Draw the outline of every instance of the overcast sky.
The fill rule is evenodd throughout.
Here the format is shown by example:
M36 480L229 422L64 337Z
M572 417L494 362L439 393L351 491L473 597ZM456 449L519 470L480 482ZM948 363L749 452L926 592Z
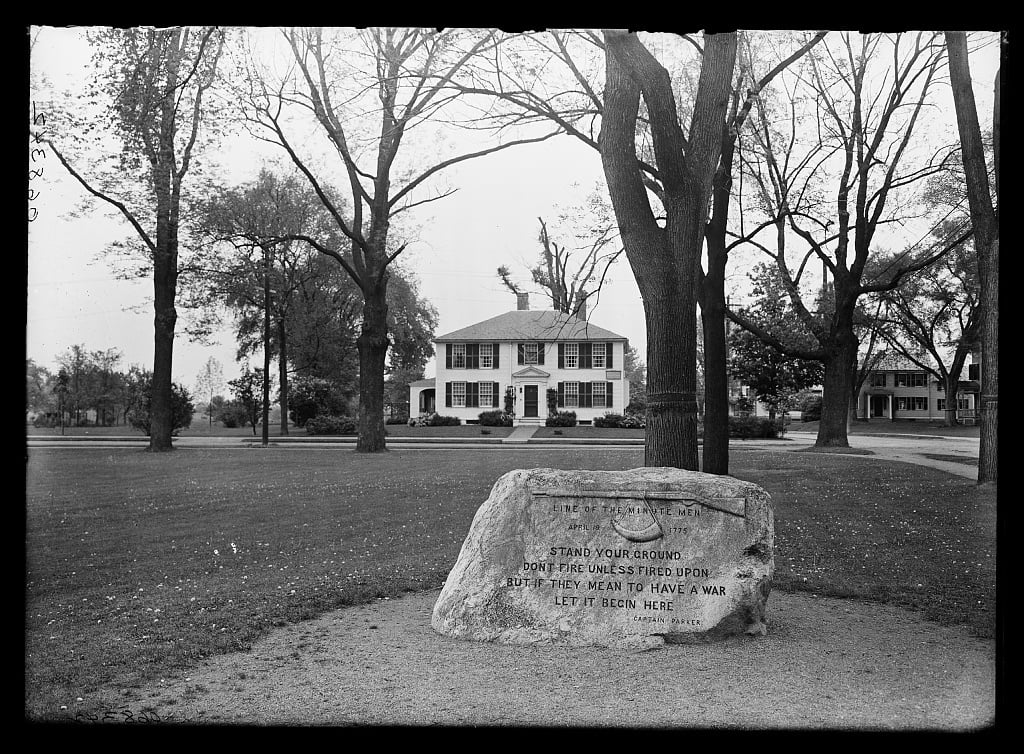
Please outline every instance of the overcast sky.
M540 144L518 147L460 165L446 173L448 183L459 189L455 195L431 204L418 235L403 254L404 265L418 277L421 294L439 310L438 335L516 308L514 296L499 282L494 270L502 263L521 276L538 255L538 217L552 218L557 204L566 205L583 198L602 177L599 154L569 137L560 137ZM68 214L85 193L51 156L43 159L44 175L30 182L37 192L38 218L29 224L26 356L53 370L58 355L77 342L92 350L116 348L123 354L122 369L133 363L152 368L153 350L151 280L117 280L101 253L111 241L132 232L125 220L105 219L99 211L76 219ZM45 28L37 39L31 60L34 79L44 73L52 93L78 89L89 62L89 49L80 30ZM614 269L597 306L592 308L591 322L625 336L645 356L646 348L642 302L624 255ZM227 379L238 375L232 332L227 328L214 347L191 343L180 331L175 343L174 379L190 386L209 357L220 360ZM998 61L995 53L971 61L984 127L990 122L991 98L986 96ZM236 175L255 177L263 158L241 139L233 142ZM548 308L538 295L532 297L533 308ZM428 364L426 375L433 376L433 365Z
M421 294L439 310L438 335L515 308L515 296L500 283L495 268L504 263L525 278L525 263L534 263L538 252L538 217L551 218L556 204L568 204L585 196L602 176L598 154L567 136L545 143L523 146L458 165L446 172L447 182L459 191L431 206L417 235L402 256L403 263L419 280ZM36 181L38 218L29 224L27 356L52 369L58 355L75 343L84 343L90 350L116 348L123 353L123 367L133 363L151 367L153 343L150 280L118 280L101 255L108 242L131 232L127 222L93 216L73 218L68 214L85 194L51 155L44 163L44 176ZM76 85L89 60L89 48L79 30L46 28L38 38L33 53L33 73L45 74L54 93ZM635 283L623 256L590 320L626 337L644 353L645 342L643 311ZM175 343L174 378L191 385L209 356L220 360L229 379L238 373L231 329L219 335L216 347L193 344L180 331ZM247 157L240 171L258 172L260 161ZM530 299L533 309L549 307L537 294Z

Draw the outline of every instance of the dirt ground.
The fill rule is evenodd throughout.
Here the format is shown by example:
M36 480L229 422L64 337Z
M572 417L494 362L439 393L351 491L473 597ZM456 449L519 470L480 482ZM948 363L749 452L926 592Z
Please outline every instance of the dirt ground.
M116 690L80 701L53 719L139 720L190 725L281 725L586 727L728 729L983 730L994 723L996 704L995 642L972 637L965 630L926 622L912 612L885 605L774 592L768 602L768 635L704 645L672 645L644 652L546 645L516 646L460 641L433 632L429 617L439 592L433 591L339 610L310 621L280 628L245 652L211 658L196 670L137 689Z

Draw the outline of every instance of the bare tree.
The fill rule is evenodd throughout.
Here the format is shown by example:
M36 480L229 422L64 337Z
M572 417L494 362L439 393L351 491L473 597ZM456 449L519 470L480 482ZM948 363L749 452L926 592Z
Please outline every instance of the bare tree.
M584 204L570 207L559 212L553 233L544 218L538 217L540 227L538 238L541 248L536 264L529 269L532 281L551 300L553 309L586 319L592 309L591 300L596 300L608 278L609 270L622 254L623 249L618 243L617 226L605 199L595 189ZM507 266L500 266L497 272L504 285L515 294L521 292L521 285L512 281L512 274Z
M553 30L538 34L508 35L502 43L508 52L503 56L494 56L490 66L476 65L476 85L462 89L467 92L486 94L504 106L480 113L480 127L521 125L542 121L552 122L579 141L598 151L606 108L607 81L602 82L605 66L594 64L606 60L606 39L594 31ZM693 274L701 278L697 289L709 352L705 412L704 471L723 474L728 472L728 380L725 361L724 294L725 267L729 250L723 238L727 227L733 156L736 139L759 92L769 81L821 39L821 33L803 41L760 79L752 80L750 65L737 78L737 86L749 85L745 100L733 92L728 117L719 133L721 158L715 174L716 211L707 226L709 265L706 277L699 265ZM705 49L695 35L650 38L650 42L658 51L664 76L670 76L680 121L705 122L706 113L696 113L699 77ZM666 206L665 190L653 134L650 102L636 117L638 134L633 146L640 183L656 199L655 206ZM658 225L665 225L665 214L660 208L654 211ZM648 463L659 463L660 451L648 452ZM664 394L652 402L653 410L660 412ZM687 408L694 407L687 390ZM658 355L648 347L648 359ZM723 239L712 249L713 238ZM660 423L655 417L652 432Z
M969 236L971 231L956 227L952 237L935 242L929 231L908 246L882 269L869 265L878 246L878 230L925 216L926 210L918 207L921 181L943 169L952 149L943 147L924 158L917 156L921 140L915 141L944 52L937 33L874 35L841 34L837 43L820 46L807 56L779 110L770 109L763 99L758 103L757 158L745 157L748 170L757 187L757 202L770 224L757 227L775 229L775 244L744 240L769 255L800 319L818 343L815 349L792 349L732 310L728 316L784 353L825 363L822 415L816 445L848 447L848 429L859 345L856 332L859 297L895 288L905 276L929 266ZM832 301L817 311L808 303L804 276L812 259L820 259L831 280ZM790 242L799 247L795 256ZM880 61L883 71L873 70Z
M508 142L434 161L428 168L398 161L411 130L435 119L455 96L449 85L467 62L493 45L491 33L407 28L330 29L293 27L282 32L294 65L287 75L274 83L266 72L250 75L244 96L246 120L261 137L282 147L316 192L346 243L342 245L300 233L288 237L304 241L338 263L359 287L363 297L361 333L357 341L360 364L360 405L357 452L376 452L386 450L383 411L385 360L389 345L387 322L387 291L390 265L407 246L392 242L393 219L401 212L452 193L449 189L415 200L416 190L430 187L430 179L454 164L523 143L543 140L553 134ZM348 212L326 189L326 180L314 157L302 152L302 136L293 130L289 119L296 109L312 115L320 134L326 137L350 193Z
M998 210L999 190L999 125L1000 77L998 71L995 80L995 106L993 122L995 201L990 188L978 116L971 80L965 32L947 32L945 36L949 57L949 68L965 172L970 212L977 250L982 313L982 356L981 441L978 482L996 484L998 474L998 377L999 251Z
M761 77L755 78L754 71L757 56L751 53L751 44L748 37L744 39L745 52L731 94L729 111L723 132L720 156L714 177L711 213L706 230L707 271L701 275L698 293L703 325L704 407L703 470L708 473L727 474L729 469L728 442L729 387L727 360L728 353L725 323L726 315L725 280L729 251L743 242L742 234L730 242L731 209L734 202L732 186L738 140L753 106L767 86L783 71L801 58L824 38L826 32L818 32L805 41ZM747 84L746 96L741 98L741 89Z

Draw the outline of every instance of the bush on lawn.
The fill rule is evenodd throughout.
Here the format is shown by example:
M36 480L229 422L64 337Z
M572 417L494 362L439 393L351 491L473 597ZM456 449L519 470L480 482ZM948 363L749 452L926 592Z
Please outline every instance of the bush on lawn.
M438 426L457 426L461 424L461 420L457 417L440 415L436 413L431 413L427 414L422 414L417 417L411 417L408 421L408 426L415 427L427 426L431 427Z
M236 401L231 401L223 405L220 410L215 416L215 419L221 422L225 428L230 428L245 427L249 419L247 409L243 403Z
M357 430L357 420L351 417L328 415L318 415L307 419L305 425L308 435L338 435L355 434Z
M493 426L508 427L512 426L512 416L501 410L484 411L479 414L479 424L485 426Z
M127 414L128 423L136 429L141 430L144 434L149 435L151 428L151 392L152 380L150 376L145 383L140 385L131 399L132 405ZM190 426L194 411L194 407L191 396L186 388L176 383L172 383L172 435L177 436L180 430Z
M645 427L645 418L641 415L624 415L609 412L602 416L594 418L594 427L615 428L624 428L629 429Z
M431 417L429 426L457 426L461 425L461 420L457 417L440 415L435 413Z
M386 418L385 423L389 425L404 424L408 423L410 421L410 417L403 415L395 415L390 417Z
M573 427L577 425L577 418L575 412L571 411L561 411L548 416L545 422L545 426L550 427Z
M290 417L295 426L303 427L309 419L318 416L345 416L348 410L348 401L343 390L333 380L304 376L294 378L291 382L288 399Z
M745 439L757 438L762 439L772 439L778 437L781 425L779 422L773 422L765 417L749 417L729 416L729 436L734 438Z

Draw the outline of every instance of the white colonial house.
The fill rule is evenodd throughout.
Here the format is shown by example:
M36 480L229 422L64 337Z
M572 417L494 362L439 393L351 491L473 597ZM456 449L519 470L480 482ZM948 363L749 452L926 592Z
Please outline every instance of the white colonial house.
M530 310L526 294L519 294L517 309L435 338L436 376L410 384L410 407L412 414L435 412L457 417L465 424L478 423L480 412L505 409L505 395L510 395L515 424L543 424L548 414L548 394L551 390L558 411L575 411L578 423L586 425L606 413L622 414L629 399L629 385L624 374L624 357L627 339L583 319L553 310Z
M885 356L868 374L858 396L856 416L861 419L872 420L900 420L913 419L938 420L943 418L947 400L944 390L944 385L930 374L907 359L894 356ZM958 417L973 423L979 388L977 363L967 363L969 380L960 381L956 399Z

